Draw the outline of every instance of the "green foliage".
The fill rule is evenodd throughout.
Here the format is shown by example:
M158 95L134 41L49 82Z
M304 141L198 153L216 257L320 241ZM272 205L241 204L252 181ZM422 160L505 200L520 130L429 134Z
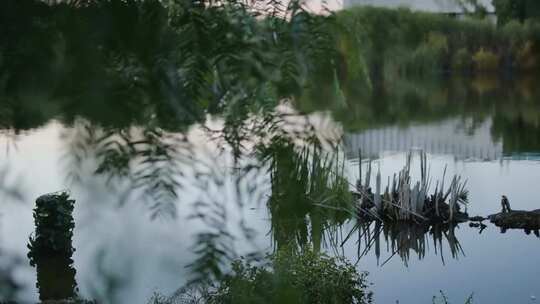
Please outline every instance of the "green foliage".
M538 68L540 59L538 55L537 48L533 42L529 41L525 42L520 49L518 49L516 56L516 64L520 67L525 70L534 70Z
M481 50L492 53L501 58L501 62L495 69L530 69L530 67L514 60L520 51L528 41L534 46L533 51L538 53L536 47L540 39L540 29L531 21L523 23L513 22L503 27L499 27L487 20L468 18L461 20L442 15L423 12L414 12L407 9L389 9L377 7L359 6L338 12L336 16L339 23L347 26L354 37L348 40L355 41L359 44L356 49L350 48L346 49L346 57L356 56L357 51L361 53L368 68L373 81L377 81L394 78L405 74L414 75L429 73L470 72L471 68L466 68L473 59L472 56ZM465 50L469 51L470 57L466 58Z
M329 257L323 254L316 253L310 249L306 249L297 255L287 250L282 250L271 256L271 264L264 266L255 266L239 261L234 262L231 273L220 283L216 292L210 296L208 303L224 304L231 303L239 304L248 303L326 303L330 304L353 303L371 303L372 294L367 289L366 274L357 272L354 266L344 261Z
M540 18L540 3L535 0L492 0L492 2L496 12L499 24L505 24L512 21L516 20L520 22L523 22L528 19L536 19Z
M521 44L525 38L525 34L526 34L521 23L515 20L512 20L504 25L501 30L503 35L504 39L507 39L511 47L513 47Z
M410 56L410 58L405 60L404 66L407 73L421 74L436 71L436 69L444 66L444 61L447 57L448 51L448 44L447 37L441 33L433 32L428 33L426 41L419 45Z
M452 69L456 71L470 71L472 68L473 64L472 57L468 50L466 48L462 48L457 51L452 59Z
M2 102L9 101L24 106L33 102L36 95L42 103L54 104L55 108L47 107L52 113L37 113L33 121L19 127L23 128L43 123L52 117L62 118L68 123L81 116L107 126L143 124L153 117L161 127L171 130L183 130L192 124L204 120L206 114L221 114L226 118L229 142L234 143L234 128L251 112L271 109L284 98L301 95L307 86L308 79L332 75L339 62L333 32L337 30L332 17L311 15L296 1L288 7L257 1L248 6L242 1L213 2L180 0L168 1L146 0L113 1L103 0L59 2L48 6L37 0L8 0L3 4L0 32L3 38L0 42L0 94ZM1 111L9 121L17 116L9 111L14 105ZM18 14L26 18L12 18ZM24 92L34 92L30 97Z
M473 56L473 60L477 71L484 72L496 71L499 67L500 57L490 51L482 48L477 52Z
M348 60L341 53L336 33L340 31L333 15L321 16L308 13L299 1L293 1L284 7L275 2L254 1L249 3L242 1L139 0L116 1L105 0L65 1L46 4L36 0L9 0L2 3L0 33L3 38L0 42L0 117L16 130L42 125L54 118L69 126L76 126L80 120L89 121L74 135L73 164L80 165L83 159L93 155L97 158L96 174L105 176L108 181L127 180L135 194L142 194L151 207L153 217L163 214L174 214L179 195L182 163L193 161L193 148L184 135L192 125L199 124L204 131L208 115L218 116L224 127L216 132L206 131L232 154L237 169L233 175L237 187L258 169L253 166L242 167L241 162L251 152L245 148L247 142L258 142L259 130L274 128L273 110L285 100L298 100L307 95L319 96L319 83L329 83L332 98L342 100L341 81L347 80L349 71L354 71L352 79L360 78L356 69L347 69ZM222 198L205 197L197 202L193 217L208 225L208 231L198 234L195 249L198 257L190 266L195 274L195 280L221 279L225 267L235 255L231 243L233 238L226 228L227 219ZM196 172L198 181L204 178L217 183L215 167L201 165L203 172ZM30 114L30 109L40 109L26 121L18 121L19 113ZM253 124L254 117L262 117L260 124ZM361 66L360 58L349 61Z

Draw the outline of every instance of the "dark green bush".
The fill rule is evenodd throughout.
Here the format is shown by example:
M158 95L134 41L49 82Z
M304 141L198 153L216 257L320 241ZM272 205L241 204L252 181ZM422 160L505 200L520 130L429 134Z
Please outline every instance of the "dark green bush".
M495 71L499 68L500 57L496 54L488 50L482 48L474 54L473 59L475 66L476 70L480 72L484 72Z
M469 51L465 48L462 48L457 51L453 57L452 62L452 70L457 71L462 71L462 72L471 70L473 64L472 57Z
M367 291L366 274L360 273L349 263L307 249L298 254L287 250L282 250L271 257L271 264L264 266L254 266L242 261L236 261L233 265L233 271L221 283L217 291L211 295L208 303L224 304L229 303L241 304L256 303L309 303L314 304L319 303L323 304L354 303L372 303L372 293Z

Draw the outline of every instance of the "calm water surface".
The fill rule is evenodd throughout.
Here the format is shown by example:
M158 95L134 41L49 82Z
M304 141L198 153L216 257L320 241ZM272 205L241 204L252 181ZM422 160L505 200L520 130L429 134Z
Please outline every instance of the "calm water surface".
M121 177L110 179L95 174L96 160L91 157L77 158L75 152L84 148L86 119L81 118L73 124L67 125L53 118L22 131L7 126L0 134L0 161L3 179L0 236L3 258L18 263L15 272L16 280L25 287L17 294L21 302L34 302L39 299L35 268L30 267L26 259L28 238L34 230L32 211L35 198L44 193L69 188L76 203L73 259L79 293L86 298L109 297L123 303L144 303L155 290L169 295L189 279L186 267L195 258L192 249L196 241L195 234L206 229L203 222L187 219L199 200L217 200L227 207L229 229L234 232L246 225L254 229L255 239L246 240L238 233L234 244L238 252L260 251L271 252L274 248L271 217L264 200L271 192L267 174L256 174L239 185L228 172L233 165L231 153L216 153L221 147L219 142L211 141L199 125L193 125L184 134L192 145L191 160L180 165L182 189L173 207L177 217L162 215L153 220L148 214L152 204L136 191L129 191L129 181ZM441 81L434 84L411 80L400 88L392 87L361 102L352 101L335 108L305 101L297 105L300 110L317 112L311 115L318 133L343 135L342 150L350 182L354 184L357 178L359 148L365 157L373 160L374 175L379 169L384 180L402 168L408 151L427 151L431 175L439 179L446 166L448 175L459 174L468 180L469 198L468 214L485 216L499 211L501 194L507 195L514 209L540 209L540 96L534 87L519 88L520 80L510 84L497 80L458 80ZM476 303L534 303L533 297L540 297L540 238L522 231L511 230L504 233L490 224L483 232L464 223L437 241L428 233L414 239L406 234L392 247L392 238L381 235L377 247L365 249L368 244L354 232L354 237L346 237L356 224L352 218L339 227L327 227L324 232L323 250L346 257L362 271L368 271L377 303L431 303L431 297L443 289L454 303L461 303L473 292ZM415 156L412 167L417 170L420 162ZM217 119L208 123L218 128L221 122ZM115 281L115 289L107 289Z

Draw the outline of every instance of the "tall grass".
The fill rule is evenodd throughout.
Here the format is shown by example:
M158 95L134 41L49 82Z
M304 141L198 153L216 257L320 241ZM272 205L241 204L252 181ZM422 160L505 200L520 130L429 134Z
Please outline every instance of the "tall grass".
M434 193L429 194L432 180L427 169L428 165L426 152L420 151L420 165L421 179L414 184L411 175L412 151L407 154L406 162L402 170L394 174L393 178L389 178L384 191L382 189L380 172L376 174L375 192L372 191L372 186L370 182L371 168L371 161L368 162L366 177L364 182L359 178L356 191L359 199L356 207L360 218L374 219L390 221L431 222L458 222L466 219L466 214L460 212L460 204L466 206L468 203L466 186L467 182L462 180L457 174L453 176L449 186L445 188L446 167L440 180L436 180ZM359 156L359 166L362 167L362 160Z

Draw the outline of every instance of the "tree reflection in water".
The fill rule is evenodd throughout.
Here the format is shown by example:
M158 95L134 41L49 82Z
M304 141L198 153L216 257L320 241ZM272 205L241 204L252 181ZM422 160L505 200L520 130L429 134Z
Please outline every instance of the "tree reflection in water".
M74 299L77 295L77 284L75 280L76 271L73 265L73 258L59 255L57 256L40 257L35 259L37 278L36 286L39 293L39 297L40 301Z

